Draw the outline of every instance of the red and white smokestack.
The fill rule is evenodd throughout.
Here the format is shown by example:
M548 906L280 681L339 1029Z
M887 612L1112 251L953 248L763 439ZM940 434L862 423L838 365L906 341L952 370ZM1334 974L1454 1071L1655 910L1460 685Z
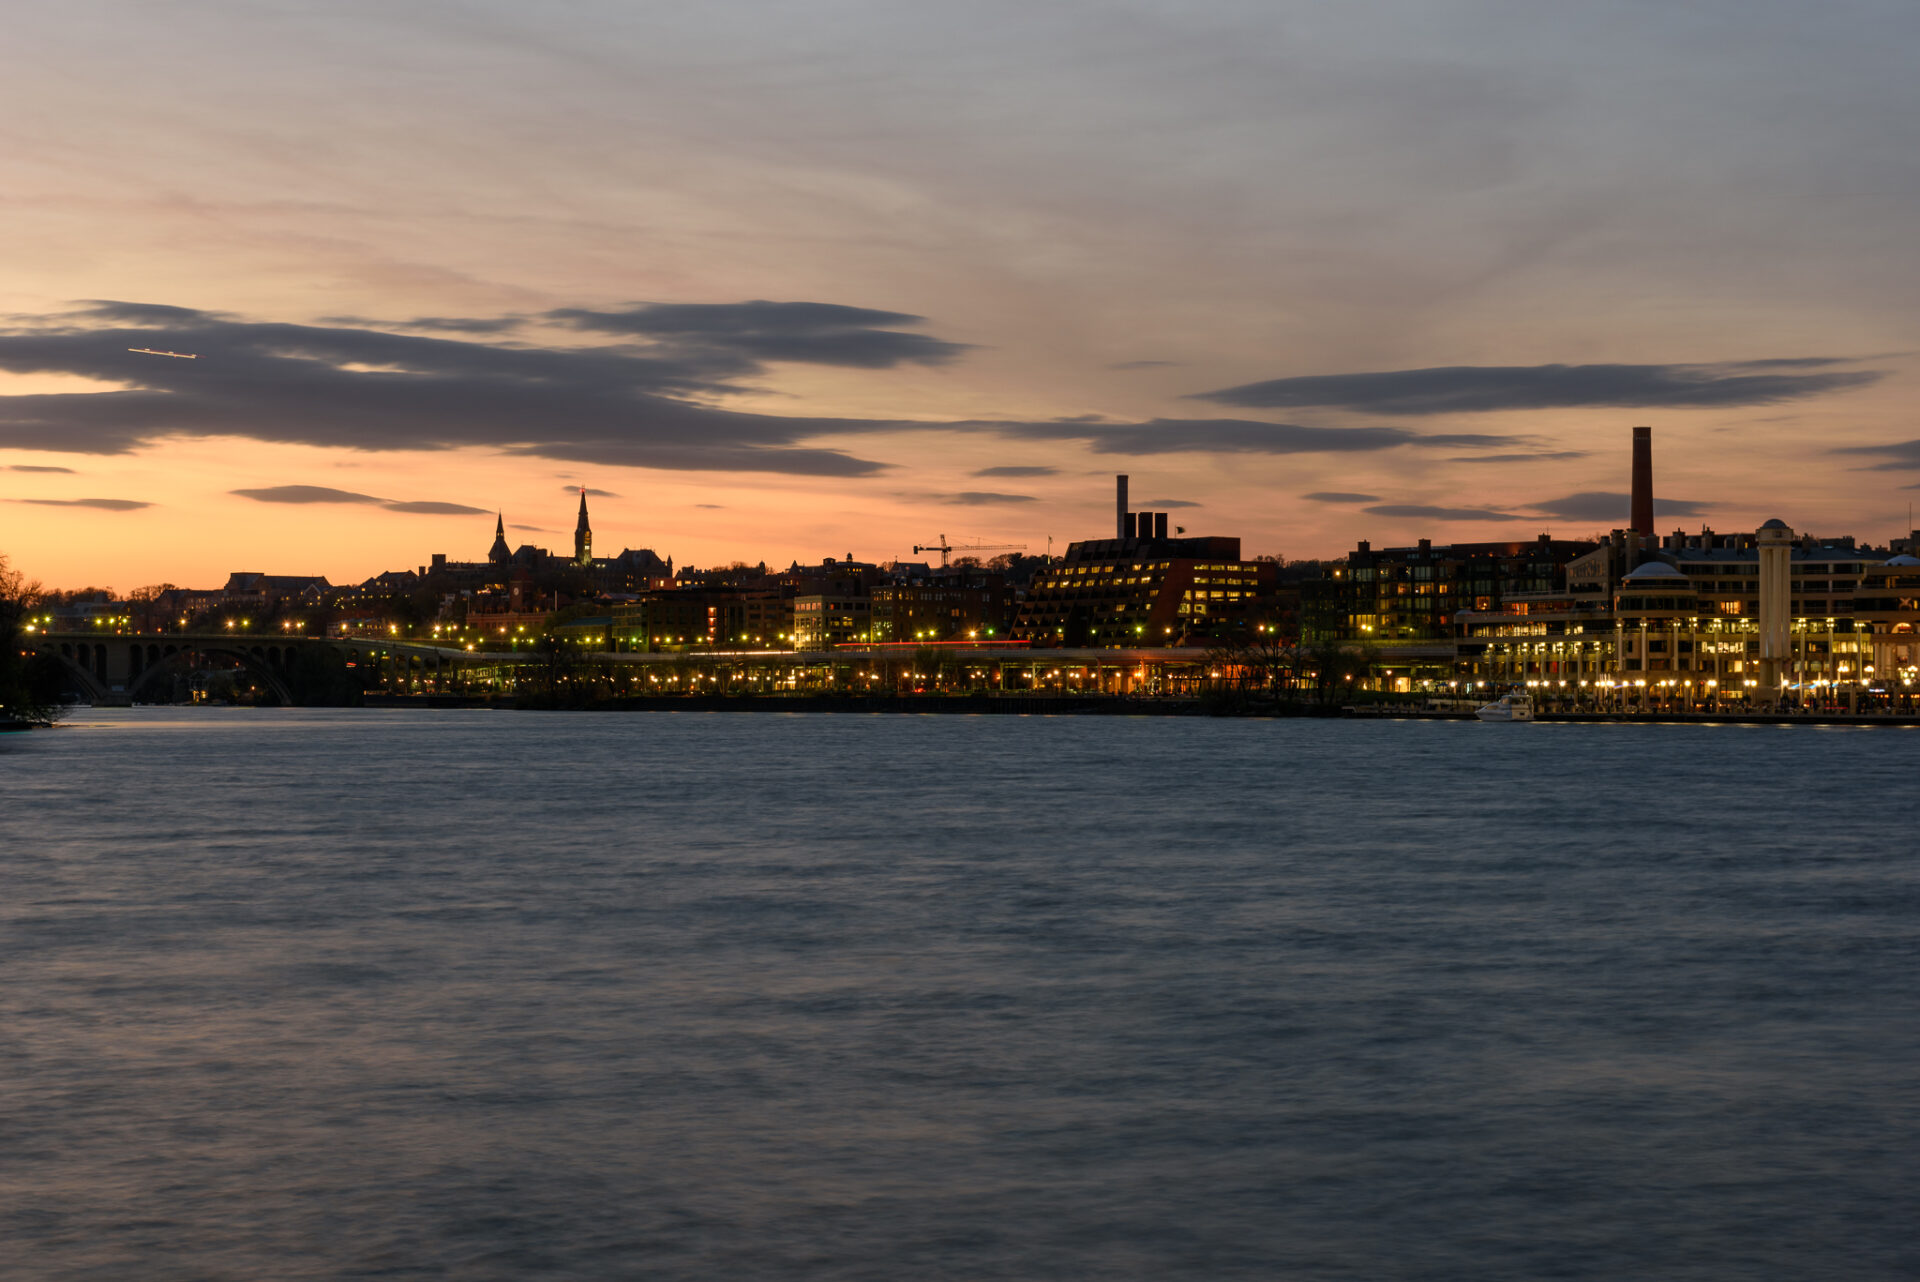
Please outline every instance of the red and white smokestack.
M1131 519L1128 507L1129 499L1128 493L1129 477L1125 474L1118 474L1116 478L1116 494L1117 516L1116 524L1117 538L1124 540L1132 536Z
M1630 526L1633 532L1645 538L1655 533L1654 523L1651 447L1651 427L1637 425L1633 430L1631 485Z

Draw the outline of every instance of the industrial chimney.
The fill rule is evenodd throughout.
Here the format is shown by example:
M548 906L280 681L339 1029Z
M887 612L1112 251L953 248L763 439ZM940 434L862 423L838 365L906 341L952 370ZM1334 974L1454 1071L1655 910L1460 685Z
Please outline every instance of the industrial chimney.
M1631 483L1630 529L1643 539L1655 534L1654 524L1651 451L1651 428L1647 426L1635 426L1633 430Z
M1117 508L1116 537L1124 540L1132 536L1128 491L1129 477L1125 474L1118 474L1116 478Z

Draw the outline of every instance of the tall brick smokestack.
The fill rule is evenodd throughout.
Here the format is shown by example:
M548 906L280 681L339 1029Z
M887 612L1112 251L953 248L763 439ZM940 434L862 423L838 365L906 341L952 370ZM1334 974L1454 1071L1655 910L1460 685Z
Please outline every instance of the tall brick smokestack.
M1132 536L1128 494L1129 478L1127 474L1116 475L1117 516L1117 537L1124 540Z
M1654 535L1651 441L1651 427L1637 425L1633 430L1630 520L1631 531L1644 537Z

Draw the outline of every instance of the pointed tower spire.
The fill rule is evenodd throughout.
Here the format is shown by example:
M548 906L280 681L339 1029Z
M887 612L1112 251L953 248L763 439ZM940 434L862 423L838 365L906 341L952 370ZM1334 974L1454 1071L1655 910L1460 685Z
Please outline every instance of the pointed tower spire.
M500 564L511 559L511 553L505 538L503 513L497 513L495 538L488 554L489 563Z
M592 561L592 538L587 506L587 489L581 486L579 508L575 534L575 559L577 563L584 566Z

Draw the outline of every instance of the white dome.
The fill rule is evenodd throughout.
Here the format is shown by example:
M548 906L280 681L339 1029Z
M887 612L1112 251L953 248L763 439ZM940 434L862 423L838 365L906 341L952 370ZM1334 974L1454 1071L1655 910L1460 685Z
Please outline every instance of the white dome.
M1685 580L1686 576L1672 566L1660 561L1650 561L1638 567L1625 576L1625 581L1652 580Z
M1881 564L1885 566L1894 567L1920 567L1920 558L1916 558L1910 555L1902 554L1892 557Z

